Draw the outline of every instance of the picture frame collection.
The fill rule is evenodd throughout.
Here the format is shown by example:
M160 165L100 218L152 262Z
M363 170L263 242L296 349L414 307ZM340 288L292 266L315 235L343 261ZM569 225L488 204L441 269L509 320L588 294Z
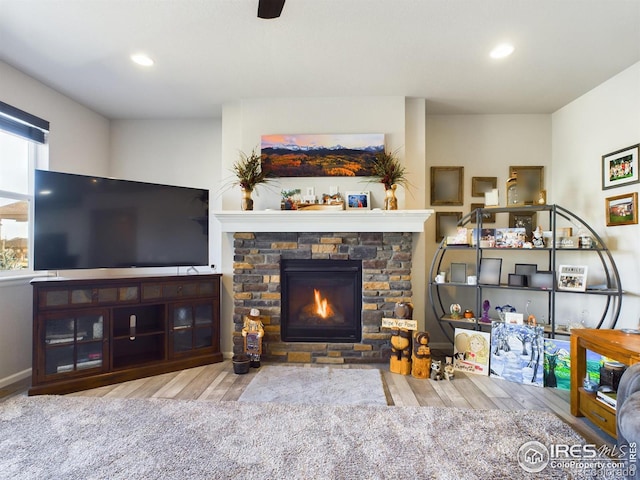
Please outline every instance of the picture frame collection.
M430 170L430 200L432 206L464 206L464 166L433 166ZM542 200L546 204L546 191L544 187L544 166L509 166L509 176L522 176L524 188L525 196L523 205L539 204ZM494 205L488 198L498 197L497 191L498 177L492 176L473 176L471 180L471 197L484 197L486 203L471 203L469 211L470 216L469 221L473 224L477 223L477 216L472 213L479 209L484 209L487 205ZM435 242L440 243L447 235L447 226L451 230L451 221L456 218L460 221L464 215L459 211L436 212L436 223ZM536 227L536 212L511 214L509 220L509 227L521 226L525 228L529 238ZM496 214L485 209L482 213L482 224L492 224L496 222ZM499 205L496 199L495 206Z
M602 155L602 191L640 183L640 143ZM431 167L431 206L460 206L464 204L463 188L464 174L464 167ZM518 179L518 204L528 205L546 203L546 191L544 185L544 166L509 166L509 177ZM638 224L638 191L605 197L605 222L607 227ZM524 227L529 238L536 227L537 212L511 212L509 216L509 228ZM497 184L497 177L475 176L471 178L471 197L482 197L495 191ZM448 212L436 212L436 242L441 242L452 219L462 219L462 212L446 211ZM469 223L477 224L477 216L472 213L477 210L485 208L485 203L471 203ZM495 213L483 212L482 225L495 223L496 219Z
M619 187L632 185L640 182L639 160L640 156L640 143L606 154L602 156L602 191ZM615 226L638 224L638 194L636 190L628 193L605 197L605 222L608 227Z

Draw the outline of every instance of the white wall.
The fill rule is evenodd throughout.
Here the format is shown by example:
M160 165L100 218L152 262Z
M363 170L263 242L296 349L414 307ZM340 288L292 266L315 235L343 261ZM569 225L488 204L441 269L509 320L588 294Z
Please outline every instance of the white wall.
M151 120L115 120L111 122L111 159L109 172L110 176L123 179L209 189L210 193L210 211L214 210L216 204L220 202L219 186L221 181L221 120L209 118L197 119ZM220 248L215 231L210 227L210 264L220 265ZM176 269L170 269L173 274Z
M618 327L639 328L640 304L640 258L639 249L640 225L632 225L607 227L605 219L605 198L640 190L638 184L602 190L602 155L640 143L640 64L639 62L558 111L552 115L552 145L553 175L550 179L554 202L566 206L585 220L600 235L611 250L620 273L622 287L625 292Z
M109 160L109 124L108 120L4 63L0 61L0 91L2 101L46 120L50 121L49 152L49 167L53 170L100 175L107 173ZM0 387L29 375L32 361L32 298L31 287L27 279L10 281L0 280Z
M104 117L75 102L67 97L0 61L0 91L2 95L2 101L50 122L49 151L49 169L82 174L104 175L108 173L109 165L109 121Z
M439 212L461 212L463 216L470 212L470 203L484 203L484 198L471 196L472 177L496 177L500 196L500 204L505 205L505 185L509 175L509 165L536 165L543 166L545 171L546 185L550 185L551 169L551 115L427 115L426 130L427 176L432 166L464 166L464 206L441 206L429 207ZM436 223L435 218L427 223L427 259L430 264L438 245L435 241L435 233ZM427 319L427 327L436 341L442 340L441 330L429 308ZM468 268L475 267L475 258L460 258L458 262L471 264ZM428 206L430 203L430 181L424 183ZM460 304L464 308L476 309L474 305ZM513 305L524 310L524 305Z

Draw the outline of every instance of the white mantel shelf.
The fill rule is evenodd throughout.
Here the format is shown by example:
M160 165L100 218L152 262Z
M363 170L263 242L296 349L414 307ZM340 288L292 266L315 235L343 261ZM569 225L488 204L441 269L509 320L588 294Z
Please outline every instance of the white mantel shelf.
M423 210L311 210L307 211L285 210L239 211L217 211L213 213L214 218L221 223L221 232L424 232L425 221L433 214L435 210Z

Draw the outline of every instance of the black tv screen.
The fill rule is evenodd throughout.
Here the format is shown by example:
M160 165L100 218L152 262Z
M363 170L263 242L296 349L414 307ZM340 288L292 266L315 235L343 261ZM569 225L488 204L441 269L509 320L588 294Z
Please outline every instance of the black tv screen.
M39 170L35 174L34 229L34 270L58 270L137 267L196 266L208 265L208 190Z

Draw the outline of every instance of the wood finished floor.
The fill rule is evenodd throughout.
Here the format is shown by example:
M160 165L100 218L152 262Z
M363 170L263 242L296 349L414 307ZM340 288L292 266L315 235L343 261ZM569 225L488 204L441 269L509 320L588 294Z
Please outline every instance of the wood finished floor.
M457 372L453 381L433 381L390 373L388 365L372 364L368 365L331 365L331 368L377 368L381 370L388 404L398 406L426 406L513 410L528 409L548 411L555 414L571 426L591 443L614 446L615 440L585 419L573 417L570 412L568 391L522 385L494 378ZM228 359L223 362L73 393L68 395L125 398L157 398L214 401L236 401L259 370L253 368L247 375L234 374L232 364ZM25 395L30 384L28 379L0 389L0 402L15 395ZM312 368L327 366L314 364L303 367Z

